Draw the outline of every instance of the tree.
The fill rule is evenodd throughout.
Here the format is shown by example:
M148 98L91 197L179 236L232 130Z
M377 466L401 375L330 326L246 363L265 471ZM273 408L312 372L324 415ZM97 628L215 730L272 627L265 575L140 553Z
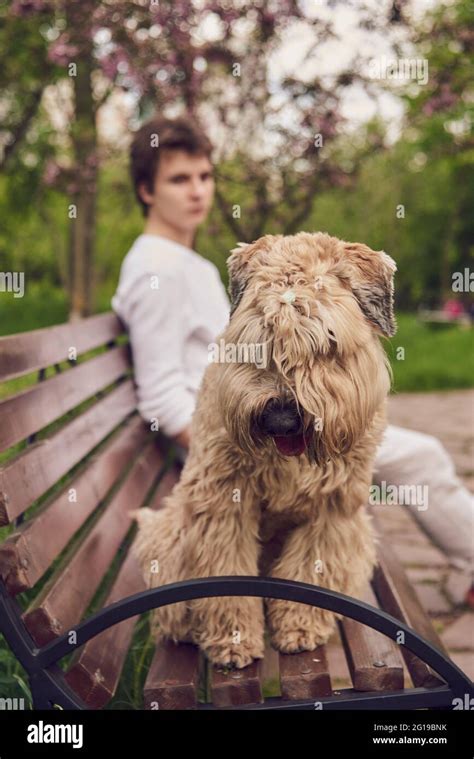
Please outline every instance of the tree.
M440 287L445 297L452 294L452 266L462 270L473 262L474 222L472 211L472 200L474 193L474 138L472 132L474 113L472 93L472 76L474 41L474 31L472 27L472 3L468 0L459 0L453 5L443 3L433 11L426 15L414 31L413 40L420 55L427 55L429 62L429 79L427 85L406 93L407 111L407 125L412 131L412 149L430 162L445 163L452 195L449 202L453 209L447 230L448 234L443 250Z
M186 110L208 126L217 143L218 175L217 201L221 214L235 238L246 240L258 238L268 224L284 232L295 232L310 215L315 194L333 186L348 186L364 156L382 145L381 135L375 131L367 146L341 147L347 126L340 109L344 93L356 84L365 85L359 54L337 73L326 75L314 67L315 53L336 36L330 16L319 3L306 11L296 0L243 0L237 5L226 0L149 0L105 0L99 4L90 0L14 0L10 13L30 30L35 18L43 28L43 39L48 40L46 59L42 48L44 75L56 83L58 68L70 86L73 111L65 136L69 148L47 165L46 178L69 197L70 230L69 263L71 317L83 316L91 311L91 280L95 231L97 180L103 153L97 133L97 113L113 92L128 92L136 101L138 118L145 117L158 107L170 113ZM371 13L370 5L360 0L358 7L361 27L381 30L402 21L398 2L387 11ZM283 72L277 56L284 40L290 34L300 34L308 49L298 65ZM328 0L327 8L334 8L339 4Z

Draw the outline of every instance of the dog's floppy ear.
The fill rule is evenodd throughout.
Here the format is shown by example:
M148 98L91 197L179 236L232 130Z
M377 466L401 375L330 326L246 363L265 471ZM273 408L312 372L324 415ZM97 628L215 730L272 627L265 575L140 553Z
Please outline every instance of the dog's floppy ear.
M397 268L394 260L383 251L374 251L365 244L357 243L345 243L343 264L349 283L363 313L370 322L381 330L382 334L391 338L396 332L397 326L393 311L394 297L394 274Z
M247 283L247 279L245 274L245 270L248 259L248 250L251 246L251 244L239 242L237 246L231 250L231 255L227 258L227 263L229 275L229 281L228 292L230 297L231 305L230 316L237 307L243 295Z
M231 253L227 260L227 264L229 275L229 284L228 291L231 303L230 315L231 317L241 300L248 282L250 274L248 264L253 255L259 251L267 251L275 240L281 238L283 235L266 235L251 243L247 243L239 242L237 246L229 252Z

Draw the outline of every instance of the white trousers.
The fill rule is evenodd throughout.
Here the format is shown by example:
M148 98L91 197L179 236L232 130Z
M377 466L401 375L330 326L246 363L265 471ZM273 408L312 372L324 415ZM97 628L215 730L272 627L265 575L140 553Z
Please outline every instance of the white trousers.
M377 451L373 482L378 484L382 493L389 494L388 485L393 485L399 497L398 503L402 504L410 486L418 486L414 503L405 504L422 529L445 554L452 566L474 575L474 497L463 485L455 473L453 462L440 441L433 436L391 425L385 429L384 437ZM380 508L401 508L388 505Z
M474 575L474 498L457 477L450 457L440 441L433 436L390 425L385 430L383 439L377 451L374 472L374 480L388 504L392 501L395 505L385 505L380 508L408 508L423 530L444 553L452 566ZM186 457L185 449L177 445L177 453L183 464Z

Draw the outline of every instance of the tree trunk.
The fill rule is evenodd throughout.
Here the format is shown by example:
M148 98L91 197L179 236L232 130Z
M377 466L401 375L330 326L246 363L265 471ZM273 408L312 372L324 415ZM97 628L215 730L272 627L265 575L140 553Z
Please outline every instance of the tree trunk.
M74 157L74 178L70 187L71 201L69 212L71 228L68 259L69 265L70 320L90 315L92 306L92 270L95 239L97 176L98 171L97 146L96 112L92 89L93 57L93 43L88 21L82 12L86 9L67 3L70 9L68 15L68 27L71 41L77 48L75 76L72 76L75 104L75 121L71 128L71 134Z

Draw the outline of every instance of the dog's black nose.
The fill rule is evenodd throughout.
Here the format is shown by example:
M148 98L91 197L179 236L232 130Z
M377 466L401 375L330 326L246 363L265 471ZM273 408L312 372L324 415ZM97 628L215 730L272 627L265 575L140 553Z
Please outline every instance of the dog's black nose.
M259 426L262 432L267 435L278 436L296 434L302 430L302 420L299 414L295 403L282 401L278 399L272 399L265 406L260 419Z

